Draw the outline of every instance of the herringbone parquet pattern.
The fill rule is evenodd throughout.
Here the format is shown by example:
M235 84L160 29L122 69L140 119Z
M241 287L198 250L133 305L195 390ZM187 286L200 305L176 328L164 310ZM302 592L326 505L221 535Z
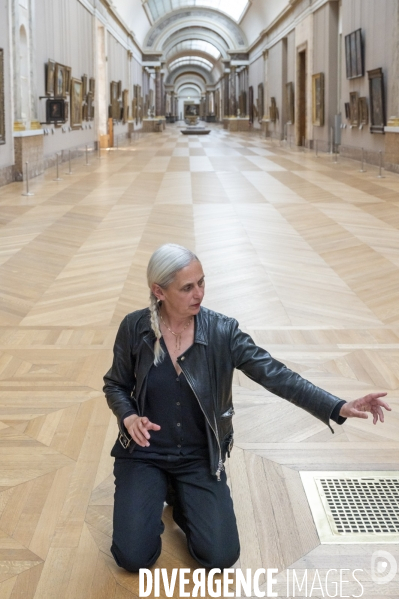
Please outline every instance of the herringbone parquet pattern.
M393 411L383 426L357 420L335 428L335 436L317 420L264 390L238 372L234 381L236 446L227 467L242 541L241 569L279 568L278 596L286 597L285 569L318 570L321 575L331 568L360 568L366 597L380 597L369 577L370 557L376 546L321 546L299 477L299 470L399 470L398 401L399 375L399 177L391 174L380 180L373 171L360 175L356 163L333 164L328 157L319 157L267 144L255 134L229 134L215 126L210 136L183 138L177 126L169 126L164 134L149 134L117 151L104 152L101 161L92 156L90 168L76 159L72 175L55 184L51 171L30 183L35 196L21 197L21 183L0 189L0 275L1 283L0 374L0 599L128 599L138 597L138 577L117 568L109 552L112 529L113 477L109 451L116 437L116 423L102 395L102 375L108 370L117 325L127 312L147 305L146 264L154 248L169 240L193 248L202 260L207 279L206 306L237 318L262 346L308 379L348 400L374 390L387 390ZM186 550L183 534L176 528L167 507L162 553L156 567L197 567ZM397 580L383 588L384 597L397 597ZM398 544L388 550L399 557Z

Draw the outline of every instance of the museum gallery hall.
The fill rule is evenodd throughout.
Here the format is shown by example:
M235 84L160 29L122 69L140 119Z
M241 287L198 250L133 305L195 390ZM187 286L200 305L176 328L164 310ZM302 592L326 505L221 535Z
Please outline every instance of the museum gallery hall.
M143 595L139 576L117 566L111 553L114 487L112 448L118 436L118 424L103 395L103 377L111 365L116 332L126 314L150 305L146 274L149 257L163 243L177 243L196 252L206 275L205 307L236 319L257 345L309 381L348 402L374 392L385 392L392 412L385 412L385 423L355 417L331 427L264 388L236 369L233 381L234 447L225 463L242 551L227 586L236 597L236 573L257 578L249 596L305 597L352 596L397 598L399 553L399 297L399 3L394 0L0 0L0 599L132 599ZM173 520L171 507L164 504L162 551L150 574L161 576L160 596L190 597L196 582L187 574L187 586L179 586L179 573L202 567L189 554L185 535ZM224 577L220 572L204 590L204 597L216 596ZM168 581L178 571L175 588L168 594L160 569Z

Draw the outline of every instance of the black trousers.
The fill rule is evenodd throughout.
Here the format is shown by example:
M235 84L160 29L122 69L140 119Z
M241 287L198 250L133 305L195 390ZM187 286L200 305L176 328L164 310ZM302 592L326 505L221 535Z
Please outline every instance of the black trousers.
M240 549L236 521L229 489L227 485L225 472L222 472L220 482L210 473L208 460L202 459L195 460L179 459L175 461L128 458L116 458L114 469L115 480L114 523L113 540L111 551L117 564L130 572L136 572L141 568L149 568L155 563L161 552L162 543L161 536L164 529L162 514L168 486L168 476L172 480L176 493L176 499L173 509L174 520L186 533L188 549L193 558L205 568L229 568L238 560Z

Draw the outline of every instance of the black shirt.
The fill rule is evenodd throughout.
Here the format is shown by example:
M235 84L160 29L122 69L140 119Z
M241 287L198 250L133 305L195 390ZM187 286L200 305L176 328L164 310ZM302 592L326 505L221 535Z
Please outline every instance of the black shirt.
M195 395L182 372L178 376L168 352L163 339L161 339L161 344L165 354L163 361L158 366L152 365L148 375L145 414L148 419L162 428L158 431L149 431L150 437L150 447L143 447L136 445L130 456L139 458L164 459L172 460L183 457L208 457L208 448L204 414ZM190 352L190 348L185 352L185 356ZM122 450L125 456L126 451Z

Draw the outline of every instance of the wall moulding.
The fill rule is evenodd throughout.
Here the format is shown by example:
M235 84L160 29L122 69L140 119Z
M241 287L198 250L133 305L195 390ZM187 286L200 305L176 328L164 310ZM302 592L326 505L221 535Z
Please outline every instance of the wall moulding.
M261 53L270 48L279 42L298 26L302 21L325 5L331 2L338 2L338 0L315 0L311 5L310 0L293 0L261 33L257 39L247 48L250 55L250 63L254 62L260 57Z

